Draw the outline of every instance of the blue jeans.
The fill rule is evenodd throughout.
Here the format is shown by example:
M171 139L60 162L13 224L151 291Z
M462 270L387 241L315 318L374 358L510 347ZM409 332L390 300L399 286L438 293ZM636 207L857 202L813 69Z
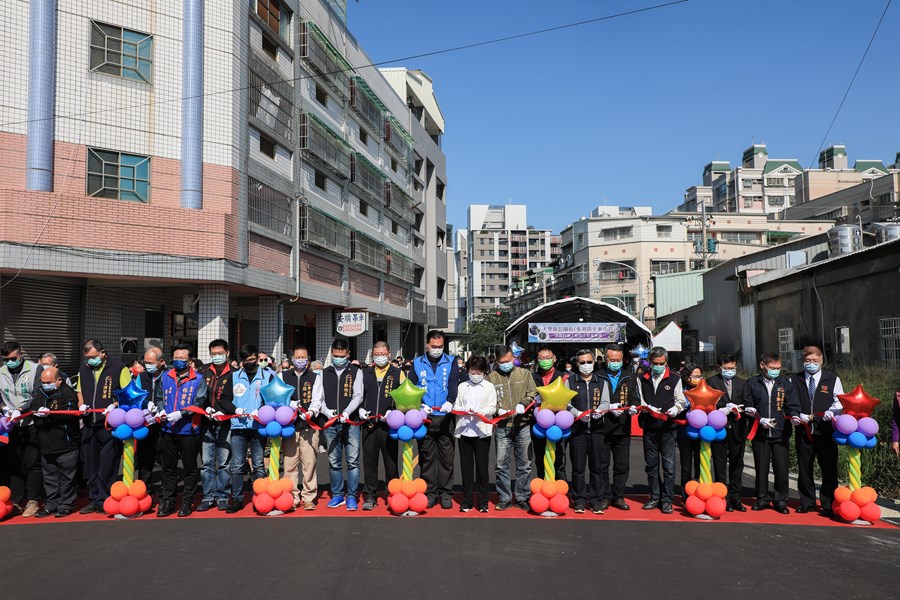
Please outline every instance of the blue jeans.
M513 494L511 486L509 462L513 453L516 468L515 497L518 502L528 502L530 498L530 481L532 454L532 441L529 427L495 427L496 451L495 485L498 495L498 502L511 502Z
M356 496L359 482L359 459L361 438L359 426L339 423L335 423L332 427L326 428L324 432L328 454L331 493L332 497L338 495ZM343 473L343 459L346 452L347 467L347 487L345 491Z
M249 447L252 466L250 474L251 483L257 479L265 477L263 450L261 437L255 429L232 429L231 434L231 447L232 451L231 464L231 494L234 499L239 500L243 499L243 469L246 464L248 445Z
M202 428L201 441L201 477L203 492L202 501L216 502L228 499L228 489L231 478L230 471L231 445L231 429L228 424L212 423L204 423Z
M645 460L645 468L648 478L648 483L650 491L650 500L671 504L673 500L675 476L676 431L664 425L663 428L652 430L645 429L643 433L643 444ZM660 478L659 469L661 463L663 473L661 490L660 486Z

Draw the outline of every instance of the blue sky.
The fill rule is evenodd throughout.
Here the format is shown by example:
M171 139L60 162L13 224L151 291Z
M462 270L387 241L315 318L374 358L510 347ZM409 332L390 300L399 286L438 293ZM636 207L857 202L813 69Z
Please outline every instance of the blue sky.
M754 142L767 142L771 158L795 158L809 166L883 9L884 0L808 0L739 2L692 0L685 4L519 40L405 62L404 66L423 69L432 77L447 123L443 146L448 160L448 222L465 227L466 208L473 203L526 203L531 225L558 231L599 204L650 205L658 215L678 205L687 187L700 183L702 167L714 158L739 164L742 150ZM660 2L564 0L554 2L491 0L349 0L348 28L376 62L627 11ZM900 3L893 3L827 143L845 143L851 160L876 158L890 165L900 148L900 36Z

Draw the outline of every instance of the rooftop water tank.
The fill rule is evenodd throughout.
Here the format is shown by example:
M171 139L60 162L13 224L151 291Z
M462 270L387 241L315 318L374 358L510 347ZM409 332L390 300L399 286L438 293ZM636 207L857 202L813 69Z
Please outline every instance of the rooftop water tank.
M861 228L857 225L853 224L837 225L828 231L828 242L829 250L828 252L830 257L846 254L856 251L862 248L862 235Z
M900 238L900 223L896 222L881 222L872 224L871 229L876 237L876 243L882 243Z

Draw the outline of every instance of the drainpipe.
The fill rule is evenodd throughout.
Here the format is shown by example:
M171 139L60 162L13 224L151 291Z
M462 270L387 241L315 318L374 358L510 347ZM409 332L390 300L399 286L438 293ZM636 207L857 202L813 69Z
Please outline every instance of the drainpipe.
M57 37L57 0L32 0L30 8L30 31L28 87L28 113L26 151L26 189L31 191L53 192L53 178L56 83Z
M203 96L204 0L183 0L182 103L181 190L180 203L181 208L202 209L203 133Z

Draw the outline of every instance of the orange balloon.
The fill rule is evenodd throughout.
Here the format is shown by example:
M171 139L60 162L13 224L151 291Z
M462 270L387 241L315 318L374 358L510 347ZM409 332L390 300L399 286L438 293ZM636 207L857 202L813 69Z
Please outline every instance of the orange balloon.
M147 495L147 491L146 484L141 480L135 480L129 489L128 494L131 496L135 497L139 500Z
M281 486L279 482L270 479L266 481L266 493L270 496L275 500L282 495L283 491Z
M701 501L705 502L713 496L713 489L711 484L705 483L700 483L697 488L695 492L695 496Z
M548 480L543 480L541 487L541 494L548 498L548 499L552 499L556 495L557 491L556 482Z
M852 522L860 517L860 507L855 502L849 501L851 502L844 502L840 504L840 515L844 520Z
M405 512L409 509L409 499L401 493L396 493L389 497L388 503L392 511L396 514L401 514Z
M873 502L864 506L860 510L860 518L873 523L877 521L881 518L881 510L879 506Z
M149 511L152 505L152 499L149 495L145 495L143 498L139 499L139 511L145 513Z
M109 515L113 515L120 514L119 503L116 499L109 495L104 502L103 507L105 513Z
M530 481L530 490L533 496L535 494L540 494L541 487L543 483L542 479L535 478Z
M268 479L264 478L260 478L253 481L252 487L254 495L258 495L266 493Z
M550 510L558 514L564 514L569 507L569 500L567 496L563 494L557 494L552 498L550 499L549 506Z
M4 518L11 510L11 506L4 502L0 502L0 519Z
M401 490L402 494L408 498L411 498L415 496L417 492L416 490L416 486L411 480L402 482Z
M265 493L253 496L253 504L259 514L266 514L270 512L274 509L275 501L271 496Z
M708 413L715 409L718 400L726 393L712 388L707 385L705 380L701 379L700 383L695 387L689 390L684 390L684 395L688 397L690 401L692 409L696 409L703 410Z
M862 489L866 491L870 503L877 501L878 495L875 489L869 486L864 486Z
M723 483L717 482L712 484L712 488L713 496L723 499L727 497L728 492L727 486Z
M125 516L131 516L135 514L139 511L139 500L133 496L127 496L119 502L119 511Z
M293 498L292 494L285 492L275 500L274 504L274 508L280 511L285 512L290 511L293 507Z
M688 512L693 515L698 515L704 512L706 508L706 503L697 496L695 495L693 496L688 496L685 501L685 507Z
M684 489L685 494L689 496L695 495L698 485L699 487L699 482L695 480L691 480L685 484Z
M120 481L116 481L111 487L110 494L116 501L120 501L128 495L129 490L125 483Z
M427 496L422 492L418 492L410 499L408 504L409 510L419 513L426 511L428 501Z
M388 484L387 488L389 495L400 493L402 489L402 481L398 478L393 478Z
M721 516L726 510L727 504L724 498L719 496L713 496L705 502L706 513L715 518Z
M11 496L11 489L7 486L0 486L0 503L5 503L9 501Z
M557 494L567 494L569 490L569 484L564 480L556 480L555 485L556 483L556 488Z
M869 503L869 495L865 488L860 488L851 492L851 501L861 507Z
M532 510L536 513L540 514L549 510L550 502L542 493L535 493L531 496L529 504ZM538 482L542 480L534 480Z
M835 501L840 502L845 502L850 500L851 495L851 491L847 486L842 486L835 489L834 496Z
M424 495L427 490L427 483L423 478L418 478L413 481L416 487L416 492ZM416 512L421 512L420 510ZM426 501L427 503L427 498Z
M292 480L286 477L284 477L278 480L283 492L288 493L292 492L294 489L294 485Z

